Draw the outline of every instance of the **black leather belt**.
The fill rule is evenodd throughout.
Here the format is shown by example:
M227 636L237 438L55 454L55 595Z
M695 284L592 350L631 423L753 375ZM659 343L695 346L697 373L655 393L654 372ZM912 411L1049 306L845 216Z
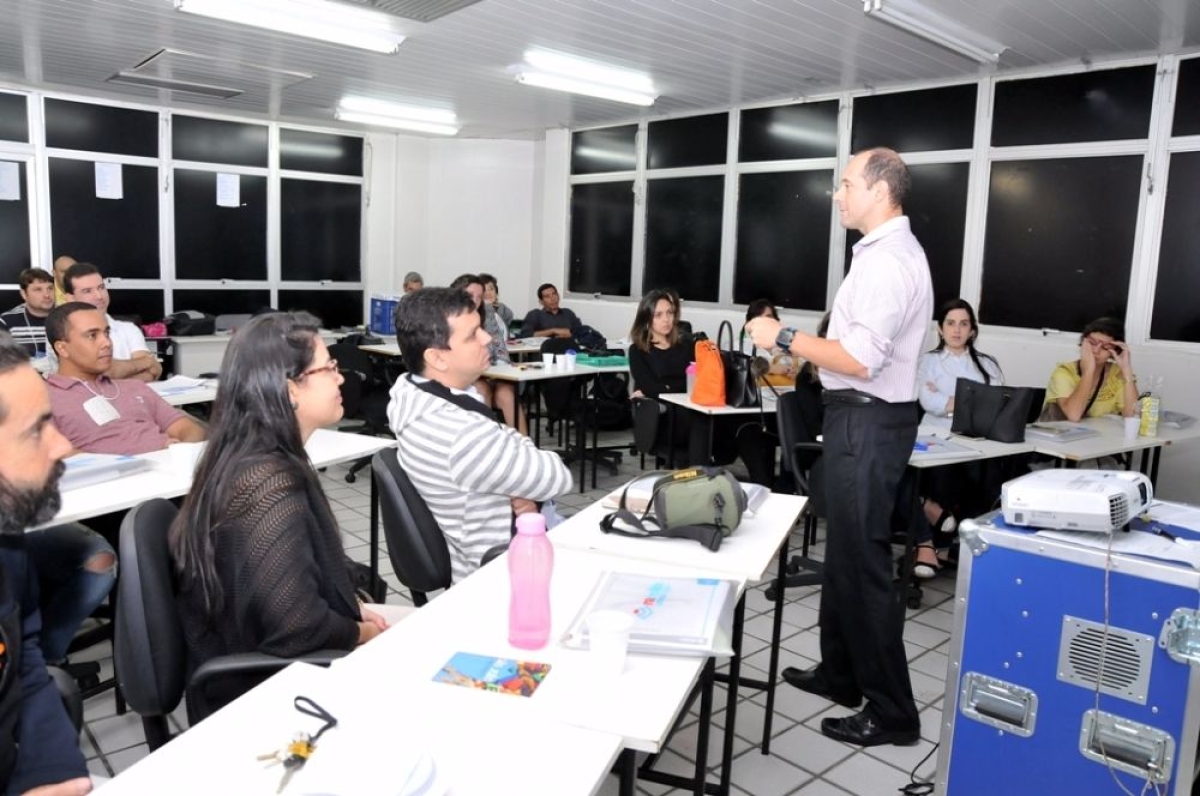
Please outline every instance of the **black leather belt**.
M842 390L825 390L823 393L823 403L828 404L838 403L842 404L861 405L884 404L888 403L881 399L866 393L857 390L849 389Z

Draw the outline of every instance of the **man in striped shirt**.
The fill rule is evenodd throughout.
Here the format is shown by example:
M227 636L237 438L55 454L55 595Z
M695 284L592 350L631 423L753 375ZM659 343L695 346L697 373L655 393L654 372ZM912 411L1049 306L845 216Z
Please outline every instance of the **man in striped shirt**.
M402 296L395 312L397 341L408 372L394 383L388 408L389 423L398 440L398 460L438 522L449 546L454 583L476 571L486 550L509 541L514 515L538 510L536 503L568 492L572 486L571 474L557 453L539 450L530 439L497 421L472 386L490 364L488 345L491 338L482 328L480 315L465 290L427 288Z
M826 405L823 429L828 531L819 616L822 663L810 670L785 669L783 679L798 688L855 709L866 699L865 709L848 717L822 719L823 735L860 746L917 744L920 728L902 636L903 618L892 588L890 521L901 477L913 450L917 429L917 364L932 317L931 279L925 252L912 234L902 206L911 182L907 167L895 151L880 148L861 152L849 161L834 197L843 227L861 231L865 237L855 245L852 265L834 300L827 340L784 328L769 316L752 319L747 326L756 346L767 350L777 346L818 366Z

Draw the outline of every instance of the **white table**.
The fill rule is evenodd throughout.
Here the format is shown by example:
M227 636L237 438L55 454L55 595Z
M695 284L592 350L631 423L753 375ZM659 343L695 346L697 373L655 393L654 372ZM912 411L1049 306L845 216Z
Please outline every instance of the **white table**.
M175 376L163 381L149 383L148 386L169 404L178 407L188 405L213 402L216 398L218 387L217 379L209 379L199 380L188 377Z
M362 681L361 672L337 662L329 670L297 662L142 760L97 790L106 796L154 793L193 794L274 794L281 778L280 765L268 767L254 758L285 742L298 730L315 731L320 721L302 715L293 708L293 697L305 694L338 719L338 726L325 732L310 763L295 775L286 792L308 792L306 785L333 782L340 793L366 794L387 792L381 783L391 783L395 793L402 767L424 752L433 759L436 770L434 793L461 796L489 796L503 792L543 796L593 796L622 748L620 736L562 724L550 725L522 711L521 698L480 692L379 672Z
M154 498L174 499L187 494L191 487L193 472L191 467L176 461L169 449L139 456L151 462L151 469L116 479L62 492L62 508L53 519L42 527L87 519L128 509ZM396 444L394 439L353 434L320 428L309 439L306 449L314 466L320 468L359 459Z
M174 365L174 372L179 375L198 377L204 373L215 373L219 371L228 344L234 332L221 332L210 335L182 336L171 336L160 340L170 340L173 347ZM338 341L339 334L322 328L318 333L322 340L328 345Z
M564 725L620 736L625 749L652 753L662 750L697 681L703 677L707 687L712 670L711 659L630 654L624 673L607 681L595 674L588 652L564 647L557 641L565 634L603 571L616 571L683 577L719 577L743 583L726 572L609 556L556 543L554 570L551 585L552 624L551 641L542 650L530 651L513 648L507 640L509 582L506 557L501 557L441 594L400 623L337 664L361 682L416 683L447 701L466 722L478 706L500 699L512 699L514 713L543 727L538 739ZM519 699L429 682L455 652L471 652L551 664L551 672L532 697ZM698 745L696 779L702 778L706 769L706 741ZM525 793L497 781L494 793ZM705 688L703 697L711 708L711 688ZM625 763L632 775L632 754L625 755Z
M1200 438L1200 422L1194 423L1189 427L1181 429L1164 426L1160 423L1157 436L1126 439L1124 435L1123 419L1115 416L1085 418L1080 424L1098 431L1100 435L1061 444L1039 440L1034 442L1036 452L1064 460L1069 468L1077 466L1080 461L1143 451L1142 471L1148 475L1152 483L1156 483L1162 448L1172 444Z
M752 582L766 580L772 560L777 560L773 630L766 682L744 679L740 674L741 641L744 619L744 601L738 602L733 630L734 656L730 663L725 743L721 769L721 791L728 792L733 742L732 728L735 722L739 684L766 691L766 706L763 737L760 747L763 754L769 754L783 610L783 579L787 557L787 539L806 507L808 498L772 493L755 513L744 516L738 528L723 541L719 551L710 551L692 540L665 538L643 539L600 531L600 520L611 510L598 501L567 520L550 533L557 549L585 550L594 555L612 555L624 560L678 566L691 571L707 569L723 573L723 577Z
M541 343L545 338L529 338L509 342L505 345L510 356L522 356L531 354L540 353ZM398 343L391 343L367 344L360 345L359 349L367 353L387 357L397 357L401 355Z

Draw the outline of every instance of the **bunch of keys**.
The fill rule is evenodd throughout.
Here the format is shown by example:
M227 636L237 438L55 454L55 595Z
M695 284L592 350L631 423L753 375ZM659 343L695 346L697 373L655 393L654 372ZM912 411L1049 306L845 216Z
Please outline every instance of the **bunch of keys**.
M267 763L267 767L282 763L283 774L275 794L282 794L296 772L305 764L315 751L317 741L324 732L337 724L337 720L308 697L299 696L294 699L295 708L304 714L323 719L325 723L318 732L312 735L304 732L297 732L291 742L281 749L259 755L256 759Z
M269 761L266 765L271 766L281 762L283 769L282 777L276 793L281 794L289 783L292 777L307 761L315 749L313 738L307 733L300 732L295 735L291 743L282 749L257 756L259 761Z

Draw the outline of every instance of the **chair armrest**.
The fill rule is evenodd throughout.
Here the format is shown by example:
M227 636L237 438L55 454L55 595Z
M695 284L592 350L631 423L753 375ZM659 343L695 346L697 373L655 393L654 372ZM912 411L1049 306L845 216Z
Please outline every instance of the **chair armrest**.
M319 650L292 658L285 658L259 653L238 653L211 659L196 669L188 683L185 692L189 724L194 725L224 705L213 703L206 694L207 686L232 675L270 674L283 669L295 662L303 662L321 666L329 666L333 661L349 654L349 650Z

